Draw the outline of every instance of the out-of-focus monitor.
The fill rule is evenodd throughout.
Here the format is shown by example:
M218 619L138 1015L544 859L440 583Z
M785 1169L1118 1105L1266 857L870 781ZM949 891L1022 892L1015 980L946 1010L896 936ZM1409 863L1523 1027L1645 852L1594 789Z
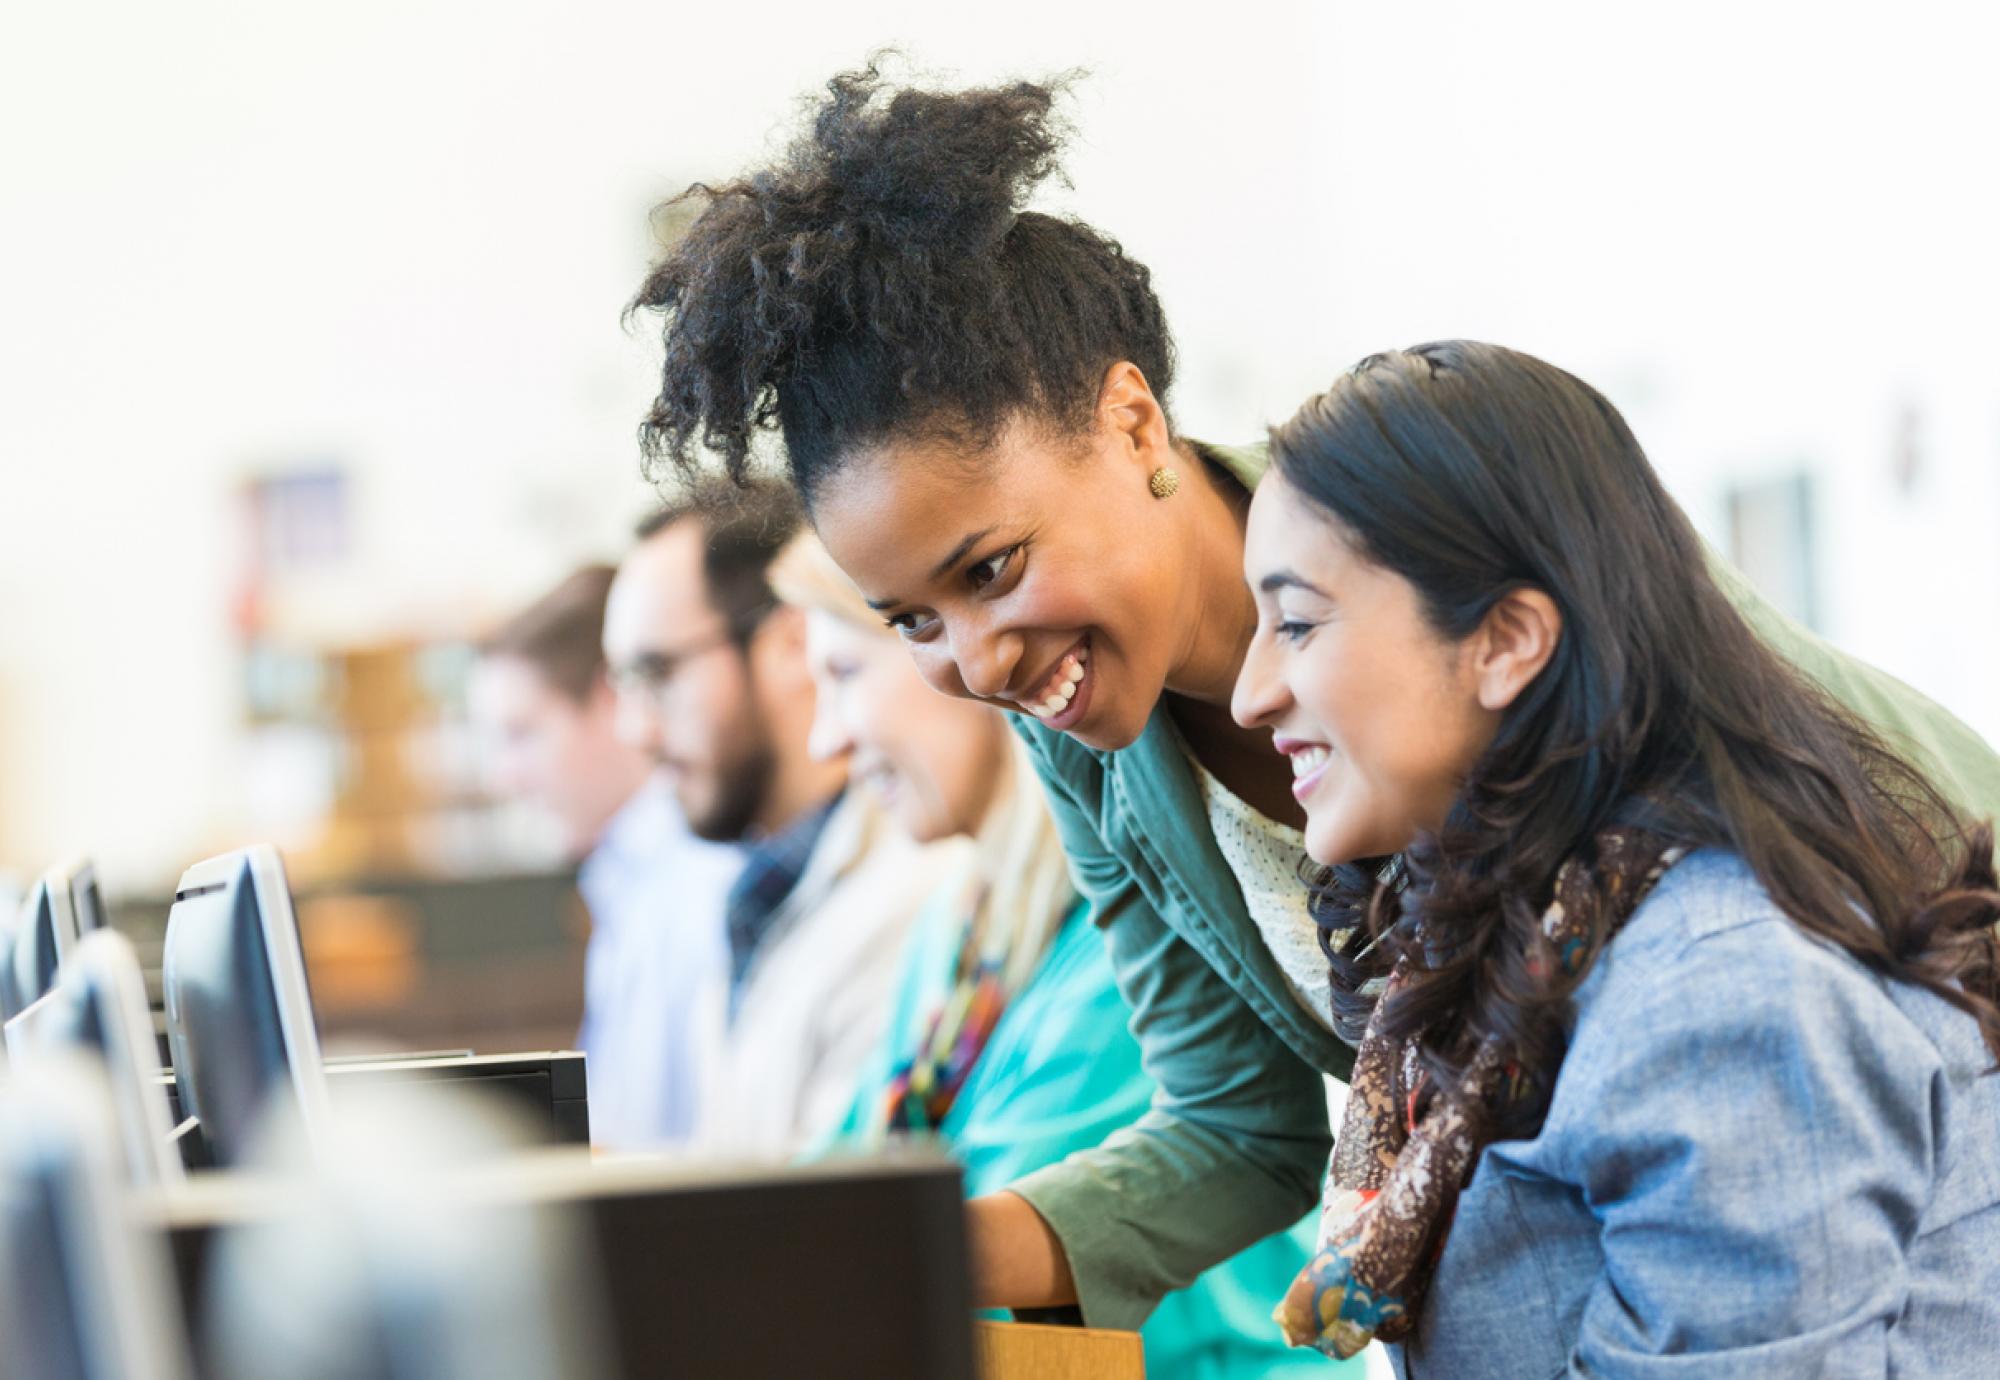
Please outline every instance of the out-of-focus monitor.
M16 1068L36 1067L47 1060L50 1051L84 1050L97 1056L104 1063L113 1100L125 1175L133 1185L171 1184L182 1179L181 1157L170 1142L172 1127L141 965L129 941L115 931L104 929L84 934L64 964L54 989L4 1026L9 1063Z
M128 1213L115 1159L108 1090L100 1067L86 1055L70 1053L19 1073L0 1099L0 1372L13 1380L183 1380L188 1373L185 1335L174 1312L162 1237L137 1228Z
M0 1020L8 1019L15 1013L12 987L11 962L14 940L18 927L26 922L30 913L29 897L22 899L0 911Z
M282 862L272 846L257 845L196 864L182 876L169 917L162 963L162 981L175 1080L182 1114L194 1122L210 1164L227 1169L243 1163L252 1134L267 1115L296 1115L310 1137L327 1125L327 1096L324 1070L296 921Z
M532 1206L570 1220L587 1241L588 1327L608 1338L620 1376L730 1377L811 1376L815 1380L974 1380L970 1293L960 1172L940 1155L912 1153L892 1160L831 1162L775 1171L678 1163L654 1157L597 1158L566 1149L522 1152L452 1170L435 1194L469 1217ZM270 1326L313 1326L310 1303L332 1298L295 1265L250 1266L248 1278L266 1283L266 1299L210 1296L228 1280L216 1266L223 1238L249 1225L297 1222L306 1199L293 1182L252 1175L196 1176L182 1192L158 1196L191 1329L200 1332L202 1319L232 1316ZM377 1255L377 1281L425 1258L418 1248ZM300 1249L324 1265L336 1255L307 1241ZM375 1190L383 1191L395 1176L377 1172Z
M45 877L32 888L5 952L0 954L0 1020L12 1019L47 993L53 985L63 957L76 939L75 916L67 894L54 889Z
M611 1380L611 1345L585 1219L568 1205L543 1203L521 1194L480 1193L476 1186L527 1151L517 1109L474 1087L417 1082L352 1089L312 1170L300 1144L267 1146L274 1190L283 1197L275 1213L238 1216L216 1243L203 1310L204 1372L220 1380L268 1380L279 1357L287 1380ZM195 1189L220 1188L242 1206L258 1175L211 1176Z
M18 1014L48 991L63 960L81 935L106 926L106 913L91 861L79 858L46 873L31 892L22 913L21 922L11 933L11 941L0 954L0 1005L0 1021Z
M46 874L44 879L60 905L68 909L68 938L72 940L108 926L108 916L92 862L87 858L79 858Z

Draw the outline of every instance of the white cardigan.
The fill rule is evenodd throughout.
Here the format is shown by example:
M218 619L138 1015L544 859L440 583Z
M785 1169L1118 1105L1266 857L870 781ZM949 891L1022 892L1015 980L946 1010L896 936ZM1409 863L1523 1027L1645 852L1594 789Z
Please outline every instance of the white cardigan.
M892 990L913 923L926 901L970 860L969 842L960 839L918 846L860 792L850 790L831 815L802 875L771 921L747 974L733 1022L716 1009L705 1024L714 1032L727 1027L708 1066L698 1147L705 1154L735 1158L785 1158L817 1140L845 1114L855 1093L860 1068L883 1034Z

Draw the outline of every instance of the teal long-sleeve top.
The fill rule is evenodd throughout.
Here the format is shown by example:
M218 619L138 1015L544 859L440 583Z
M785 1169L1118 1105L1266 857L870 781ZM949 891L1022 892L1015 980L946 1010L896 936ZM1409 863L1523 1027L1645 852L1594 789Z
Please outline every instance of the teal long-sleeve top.
M1008 1186L1032 1204L1062 1242L1087 1323L1131 1329L1166 1295L1218 1261L1292 1222L1316 1200L1331 1141L1322 1076L1348 1077L1354 1053L1298 1003L1248 914L1240 888L1213 839L1196 782L1163 702L1133 745L1102 752L1017 715L1015 723L1041 776L1080 890L1103 937L1158 1093L1138 1122ZM1977 734L1917 691L1840 652L1769 606L1726 563L1711 558L1711 574L1766 643L1913 757L1945 795L1977 820L2000 814L2000 759ZM1196 445L1200 454L1253 490L1269 463L1262 449Z
M1090 1146L1144 1115L1157 1089L1144 1068L1103 940L1080 905L1062 926L1038 970L1006 1009L939 1130L941 1144L961 1163L967 1195L988 1193ZM1162 1301L1141 1328L1149 1375L1200 1380L1242 1376L1340 1376L1319 1354L1285 1348L1270 1313L1312 1248L1314 1222L1308 1218L1243 1250ZM864 1066L854 1101L827 1150L862 1141L871 1127L899 1058L915 1046L936 1006L949 991L958 955L961 917L943 896L919 918L898 981L885 1038ZM1344 1366L1359 1380L1360 1360Z

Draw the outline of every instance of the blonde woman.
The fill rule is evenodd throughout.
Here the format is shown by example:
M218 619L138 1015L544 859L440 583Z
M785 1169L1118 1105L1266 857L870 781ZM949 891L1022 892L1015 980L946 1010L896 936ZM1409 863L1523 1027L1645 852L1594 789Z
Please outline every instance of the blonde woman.
M900 1136L932 1137L962 1162L968 1195L984 1194L1099 1141L1142 1116L1153 1096L1104 945L1072 886L1063 847L1024 747L991 707L940 695L926 685L896 635L871 611L814 538L805 535L780 555L771 572L778 597L806 610L808 660L816 684L815 753L849 758L852 782L873 792L920 843L964 835L974 842L967 867L936 894L916 925L895 988L886 1036L864 1068L850 1110L829 1149L870 1147ZM1306 1239L1296 1230L1253 1246L1164 1301L1143 1328L1149 1373L1179 1377L1329 1375L1325 1362L1284 1351L1268 1322L1269 1305L1296 1269Z

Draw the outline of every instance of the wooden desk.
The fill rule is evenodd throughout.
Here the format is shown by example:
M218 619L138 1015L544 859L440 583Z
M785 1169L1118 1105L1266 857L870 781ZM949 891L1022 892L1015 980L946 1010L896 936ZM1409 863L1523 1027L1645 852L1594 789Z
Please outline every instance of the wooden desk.
M1144 1380L1144 1357L1139 1333L976 1320L974 1324L975 1361L982 1380Z

